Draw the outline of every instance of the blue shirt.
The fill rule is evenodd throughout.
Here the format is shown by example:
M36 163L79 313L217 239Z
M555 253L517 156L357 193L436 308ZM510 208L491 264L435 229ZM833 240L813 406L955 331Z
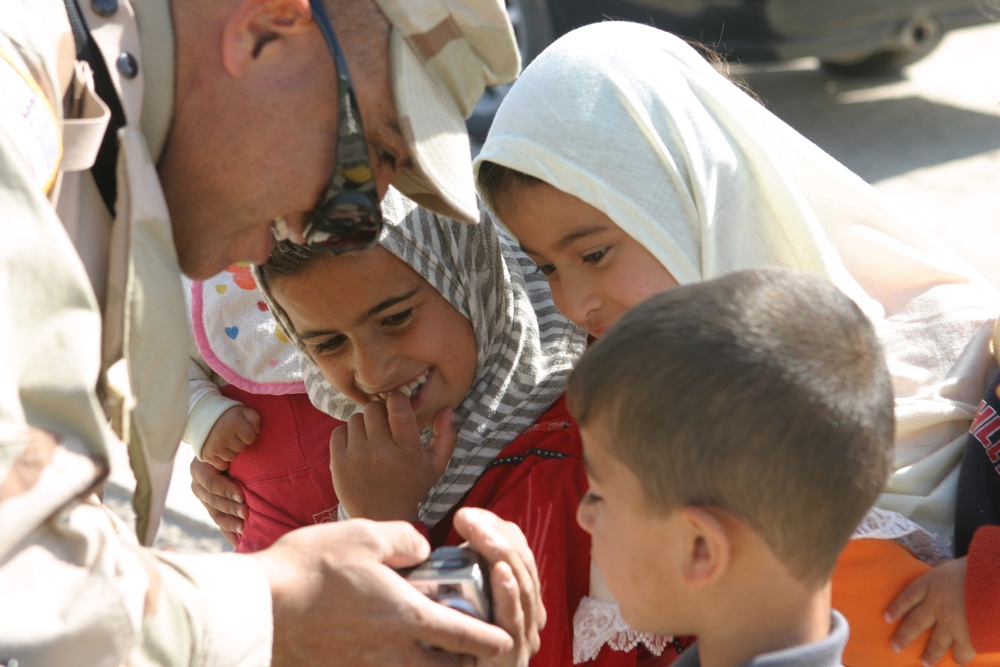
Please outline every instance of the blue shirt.
M743 664L741 667L842 667L842 655L849 633L847 621L838 611L832 610L831 634L819 641L760 655ZM684 651L674 663L674 667L701 667L698 645L696 642Z

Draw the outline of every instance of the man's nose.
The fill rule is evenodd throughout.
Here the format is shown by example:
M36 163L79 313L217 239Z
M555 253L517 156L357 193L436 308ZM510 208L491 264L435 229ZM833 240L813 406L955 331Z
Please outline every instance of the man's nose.
M378 196L380 201L384 197L392 181L399 172L400 168L394 164L376 161L372 162Z

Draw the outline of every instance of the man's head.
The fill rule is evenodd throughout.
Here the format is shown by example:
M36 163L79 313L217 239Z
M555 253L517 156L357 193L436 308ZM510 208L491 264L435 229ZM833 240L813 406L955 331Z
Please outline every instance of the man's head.
M309 0L172 0L177 55L175 105L170 134L158 165L174 228L174 238L183 271L202 279L239 260L264 262L271 249L270 227L274 219L285 218L291 239L300 241L308 218L322 198L333 175L338 129L338 89L333 57L313 18ZM360 113L379 197L392 182L427 207L470 221L479 218L464 121L484 88L513 78L519 69L519 56L503 4L495 0L430 0L416 4L389 0L323 0L345 56Z
M882 489L889 472L894 429L892 385L881 347L871 323L852 301L825 279L785 269L746 271L661 293L636 306L584 355L571 377L568 392L570 410L581 426L589 468L595 466L587 434L597 434L603 452L634 475L650 516L660 516L684 508L716 508L748 524L795 579L819 586L829 578L839 552ZM598 478L607 471L594 468L587 473ZM601 548L595 532L595 558Z

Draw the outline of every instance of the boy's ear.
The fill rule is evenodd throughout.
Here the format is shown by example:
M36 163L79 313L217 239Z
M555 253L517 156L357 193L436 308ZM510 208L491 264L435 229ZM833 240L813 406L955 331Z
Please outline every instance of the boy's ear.
M224 69L235 78L242 76L252 64L263 56L270 55L273 49L265 50L268 45L283 38L305 33L315 29L308 0L241 0L223 25L222 54Z
M684 556L683 575L684 580L692 589L704 588L719 581L728 571L731 559L732 541L726 525L708 508L697 506L684 506L679 510L681 517L681 524L685 533L686 552Z

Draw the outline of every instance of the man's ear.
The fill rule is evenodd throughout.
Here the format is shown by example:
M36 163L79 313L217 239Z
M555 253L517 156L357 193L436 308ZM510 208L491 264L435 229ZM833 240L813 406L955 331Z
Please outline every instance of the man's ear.
M226 71L235 78L242 76L253 63L265 55L265 47L282 38L304 33L315 29L308 0L240 0L237 6L227 19L223 27L222 48L223 65Z
M708 508L697 506L684 506L679 511L684 532L686 550L683 571L684 580L691 588L703 588L720 580L728 571L731 557L732 541L726 524Z

